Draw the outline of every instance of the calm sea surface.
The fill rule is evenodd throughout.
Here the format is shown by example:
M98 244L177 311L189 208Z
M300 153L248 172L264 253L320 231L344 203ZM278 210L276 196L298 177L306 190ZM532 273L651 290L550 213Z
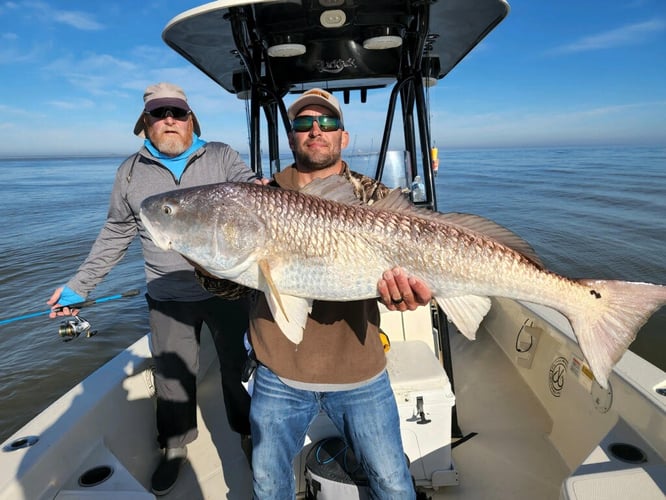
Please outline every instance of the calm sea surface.
M555 149L440 150L441 165L436 179L438 210L482 214L511 229L529 241L550 269L570 277L622 279L666 284L666 148L567 148ZM0 251L0 320L47 309L46 302L54 288L64 283L84 260L103 222L115 171L123 158L91 158L0 159L2 232ZM144 277L139 244L134 242L125 257L90 296L96 298L141 287L141 296L112 301L82 310L82 316L90 322L97 335L64 343L58 335L59 320L50 320L47 315L0 325L0 442L70 388L149 330L143 293ZM644 327L630 349L666 370L666 308L662 308ZM354 170L373 172L372 158L360 156L347 158Z

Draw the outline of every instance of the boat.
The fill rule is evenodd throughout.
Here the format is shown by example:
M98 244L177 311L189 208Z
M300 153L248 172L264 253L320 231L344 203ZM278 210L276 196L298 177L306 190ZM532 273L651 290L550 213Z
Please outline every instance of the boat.
M380 326L387 336L387 363L400 413L404 448L420 499L465 499L653 500L666 498L666 372L628 351L614 367L606 388L596 382L566 318L548 307L495 297L474 342L462 337L435 304L404 313L382 309ZM228 92L248 101L252 169L268 177L280 168L280 127L289 127L284 99L316 86L326 88L348 103L353 95L364 102L380 89L390 89L385 127L373 175L404 189L419 174L426 196L417 204L437 211L426 93L455 67L510 13L505 0L218 0L174 16L162 32L164 41ZM73 388L5 441L0 454L0 499L151 499L150 475L161 458L155 440L153 379L148 333ZM227 426L214 351L203 334L198 393L199 438L188 447L188 460L175 487L165 499L251 498L251 472L237 437ZM367 498L363 478L355 477L337 458L342 450L335 430L323 415L314 422L294 468L299 498ZM389 151L389 140L395 116L401 117L405 152ZM262 165L262 139L266 140L270 164Z

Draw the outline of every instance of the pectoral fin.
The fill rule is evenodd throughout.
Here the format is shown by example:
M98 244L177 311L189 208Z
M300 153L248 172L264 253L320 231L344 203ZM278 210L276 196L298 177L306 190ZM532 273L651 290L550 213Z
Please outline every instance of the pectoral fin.
M267 260L263 259L258 262L259 267L264 279L266 286L264 290L270 310L278 326L287 338L293 343L298 344L302 341L303 333L308 316L312 309L312 300L302 298L288 295L281 295L272 279L270 265Z
M478 328L481 322L490 309L491 305L490 299L486 297L471 295L443 298L436 297L437 302L449 319L458 329L461 333L471 340L475 339Z
M299 344L302 340L303 336L303 331L307 321L308 315L311 311L312 307L312 301L303 298L287 295L282 295L282 303L289 314L289 320L283 313L282 305L278 305L272 293L266 293L268 304L274 319L277 325L288 339L295 344Z
M259 268L271 293L266 295L272 298L280 309L283 317L288 322L288 318L282 302L280 294L272 278L271 274L270 265L267 260L263 259L258 261Z

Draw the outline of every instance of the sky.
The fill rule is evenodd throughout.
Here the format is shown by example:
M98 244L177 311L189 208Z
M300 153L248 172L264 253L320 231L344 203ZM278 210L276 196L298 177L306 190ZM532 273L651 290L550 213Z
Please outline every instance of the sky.
M440 148L468 148L637 145L666 146L666 0L512 0L510 14L483 42L428 93L433 143ZM147 85L166 80L183 86L201 125L203 139L225 141L244 154L248 150L246 103L225 91L162 42L161 33L171 18L204 2L179 0L163 1L0 0L0 157L32 155L131 154L143 143L131 131L142 109L142 94ZM345 124L358 150L379 146L388 91L371 91L364 105L357 98L344 108Z

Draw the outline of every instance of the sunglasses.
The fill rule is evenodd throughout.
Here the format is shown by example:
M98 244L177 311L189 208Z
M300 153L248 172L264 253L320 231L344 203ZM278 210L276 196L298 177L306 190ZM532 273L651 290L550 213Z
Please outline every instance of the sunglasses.
M183 120L192 112L181 108L173 107L160 107L149 111L145 111L144 113L149 115L154 118L159 119L163 119L170 116L178 120Z
M332 116L297 116L292 122L292 127L295 132L308 132L312 129L314 122L317 122L321 131L326 132L330 132L337 131L343 127L339 118Z

